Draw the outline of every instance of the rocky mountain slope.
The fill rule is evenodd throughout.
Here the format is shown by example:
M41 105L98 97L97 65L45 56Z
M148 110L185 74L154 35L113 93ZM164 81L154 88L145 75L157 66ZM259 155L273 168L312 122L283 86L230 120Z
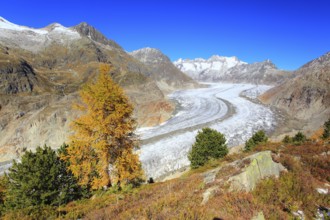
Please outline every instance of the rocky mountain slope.
M293 74L287 71L283 71L278 69L270 60L266 60L266 61L249 64L244 64L233 67L228 69L223 75L224 76L217 77L213 80L220 81L229 82L242 83L265 84L271 85L272 84L277 84L288 78L293 78Z
M137 50L130 53L133 57L145 64L150 68L151 73L150 77L156 80L158 86L162 91L166 91L167 93L172 92L178 88L187 88L185 89L196 87L197 83L188 76L175 67L168 57L161 52L160 50L152 48L142 48L144 49Z
M195 60L184 59L180 59L174 62L174 65L183 72L194 79L200 81L213 81L220 77L230 68L244 64L246 64L245 62L241 61L236 57L224 57L216 55L206 60L201 58L193 59Z
M298 119L298 121L306 122L306 125L304 129L314 129L320 127L330 116L330 52L306 64L294 72L296 76L294 79L288 80L270 90L260 97L264 103L275 106L283 110L291 117ZM300 127L303 128L304 124Z
M175 106L166 99L165 94L168 90L162 91L158 84L162 84L162 77L149 77L157 74L152 71L155 66L150 67L127 54L117 43L108 39L93 27L85 23L68 28L56 23L40 29L31 28L14 24L0 17L0 150L1 154L0 161L9 160L16 157L26 148L31 149L41 145L46 144L57 147L67 140L70 121L78 114L71 109L72 103L78 100L77 92L82 85L90 80L94 80L98 73L100 63L105 63L113 66L112 76L125 90L136 107L136 116L140 126L149 126L161 123L170 117ZM184 84L186 79L188 84L193 82L187 77L182 79L182 84L171 84L176 78L166 80L173 88Z

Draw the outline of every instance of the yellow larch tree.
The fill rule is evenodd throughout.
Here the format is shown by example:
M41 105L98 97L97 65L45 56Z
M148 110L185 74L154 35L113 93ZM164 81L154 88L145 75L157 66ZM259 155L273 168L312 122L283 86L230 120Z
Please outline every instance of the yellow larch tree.
M133 182L137 179L141 178L143 174L138 156L132 152L136 143L133 133L136 123L132 116L133 112L133 107L124 93L123 89L113 82L109 74L111 69L109 65L101 65L99 77L96 82L85 85L80 92L81 100L83 104L77 104L75 107L84 113L72 123L74 134L70 137L71 143L67 150L67 154L62 157L70 162L69 168L78 179L81 185L90 185L94 190L115 184L124 184Z

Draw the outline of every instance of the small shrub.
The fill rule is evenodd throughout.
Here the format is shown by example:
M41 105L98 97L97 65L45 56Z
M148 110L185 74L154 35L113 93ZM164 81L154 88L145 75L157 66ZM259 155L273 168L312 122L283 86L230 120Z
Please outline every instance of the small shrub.
M328 122L327 120L324 124L324 131L322 137L324 139L326 139L330 137L330 119L329 117Z
M224 135L213 129L207 128L203 128L202 131L199 131L196 137L196 141L193 145L191 150L189 153L188 157L191 163L191 167L193 168L197 168L204 165L209 159L214 158L219 158L223 157L228 154L228 149L226 144L226 140L224 136Z
M282 142L286 144L291 143L292 143L292 138L290 136L286 135L283 139Z
M315 189L312 176L308 173L303 173L305 172L297 170L294 169L286 173L281 174L280 178L270 178L262 181L258 184L253 193L259 204L264 204L267 208L274 206L279 208L284 211L289 215L298 210L303 210L307 218L308 219L312 219L313 215L315 212L315 204L326 204L326 198L322 195L318 194ZM270 219L278 219L274 216L278 213L267 213L267 209L265 218Z
M245 147L245 151L249 151L251 150L259 144L262 143L266 143L268 140L268 138L263 130L260 130L254 134L247 142L246 140Z
M250 139L246 141L245 146L245 151L249 151L253 149L256 145L256 144L251 137Z
M306 136L301 132L299 132L292 138L292 142L296 144L300 144L305 142L307 140Z
M282 142L286 144L290 144L289 143L297 145L304 143L307 139L305 135L301 132L299 132L293 137L291 137L287 135L283 138Z

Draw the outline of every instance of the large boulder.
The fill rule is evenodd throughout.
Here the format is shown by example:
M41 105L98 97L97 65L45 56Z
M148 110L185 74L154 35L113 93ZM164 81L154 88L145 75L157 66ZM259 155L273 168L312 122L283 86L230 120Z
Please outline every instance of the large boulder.
M287 170L282 164L274 162L272 158L271 151L262 151L241 159L236 160L230 163L225 164L209 171L202 173L203 182L207 187L203 194L203 199L201 204L205 205L208 201L215 193L224 189L223 187L221 190L221 187L226 186L229 182L229 191L244 191L248 192L253 190L259 181L265 178L273 176L279 177L281 171Z
M244 159L244 161L251 161L248 165L242 169L242 172L236 175L229 178L228 181L230 184L230 190L241 191L250 191L254 189L258 182L262 179L272 176L279 177L281 171L286 170L282 164L274 162L272 159L271 152L269 151L264 151L252 155Z

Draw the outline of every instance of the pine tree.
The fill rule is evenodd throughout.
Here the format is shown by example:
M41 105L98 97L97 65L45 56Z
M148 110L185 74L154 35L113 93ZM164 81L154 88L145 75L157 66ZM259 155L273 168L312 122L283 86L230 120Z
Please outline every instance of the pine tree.
M209 128L203 128L202 131L198 131L198 133L196 137L196 141L193 145L191 151L189 152L188 159L190 160L192 169L193 168L197 168L204 165L210 158L219 158L223 157L228 154L228 149L226 144L226 140L223 134L213 129Z
M256 145L256 144L251 137L250 139L245 142L245 149L243 150L248 151L249 151L253 149Z
M288 135L285 135L285 136L282 141L283 143L287 144L292 142L292 138Z
M93 189L97 189L119 183L126 183L131 181L142 174L140 163L137 156L133 154L135 143L133 133L136 123L132 116L133 112L133 107L124 93L123 89L113 82L109 74L111 68L107 65L100 66L100 73L96 82L88 84L80 91L80 96L83 103L75 106L84 113L72 123L72 127L75 132L71 137L71 143L67 151L68 155L64 156L70 163L69 168L78 179L81 185L90 185Z
M251 150L259 144L262 143L266 143L268 140L268 138L263 130L260 130L256 132L250 139L245 142L245 149L243 150L248 151L250 151Z
M76 180L72 174L67 171L66 163L60 159L56 152L49 147L45 146L42 148L38 147L35 153L28 151L23 155L19 163L14 161L13 166L9 169L9 173L6 177L7 181L6 198L5 202L6 208L11 209L21 208L40 205L56 205L64 204L80 197L80 190Z
M302 132L300 132L296 133L296 135L292 138L292 142L294 142L296 144L300 144L306 141L307 138L306 137Z

